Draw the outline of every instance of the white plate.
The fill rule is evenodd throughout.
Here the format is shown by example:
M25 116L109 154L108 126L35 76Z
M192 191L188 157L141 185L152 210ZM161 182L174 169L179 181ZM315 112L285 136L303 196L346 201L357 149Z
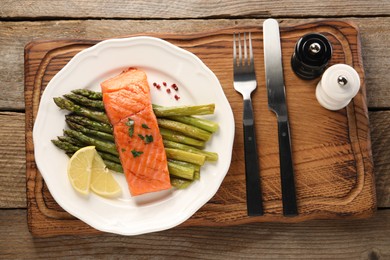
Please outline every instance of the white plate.
M36 163L52 195L59 205L68 212L98 230L126 235L134 235L168 229L182 223L190 217L216 193L230 166L234 134L234 120L232 111L216 76L198 57L189 52L160 39L151 37L135 37L131 38L106 40L77 54L61 71L54 76L43 93L33 131L34 150ZM85 88L100 91L100 83L109 77L119 74L124 68L135 67L144 70L147 74L152 94L152 103L164 105L182 105L216 103L215 115L207 117L218 122L221 127L208 143L206 149L219 153L219 160L215 163L208 163L202 168L201 179L184 190L172 190L142 195L135 197L130 196L124 176L119 174L114 174L122 188L122 196L117 199L104 199L92 193L87 196L79 195L71 186L66 171L69 158L50 141L61 135L66 126L64 117L68 112L58 108L53 101L53 97L61 96L76 88ZM152 86L152 82L172 84L176 83L179 88L177 94L181 97L178 101L174 99L174 90L169 96L164 89L158 90Z

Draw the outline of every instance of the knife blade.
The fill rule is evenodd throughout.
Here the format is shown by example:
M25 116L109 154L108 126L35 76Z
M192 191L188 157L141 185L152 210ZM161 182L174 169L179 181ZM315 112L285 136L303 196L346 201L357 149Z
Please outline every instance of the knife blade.
M279 150L280 168L282 194L283 212L283 216L294 216L298 215L295 187L294 174L291 149L290 133L287 109L285 89L283 73L282 58L279 27L278 22L274 19L267 19L263 24L263 37L264 57L266 81L268 100L268 108L275 113L277 117Z

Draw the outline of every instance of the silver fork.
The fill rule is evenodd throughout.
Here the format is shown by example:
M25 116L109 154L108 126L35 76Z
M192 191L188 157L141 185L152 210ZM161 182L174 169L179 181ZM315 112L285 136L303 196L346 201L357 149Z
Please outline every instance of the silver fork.
M254 66L253 50L252 47L251 33L249 32L247 38L247 33L233 35L233 58L234 80L234 89L241 94L244 100L243 109L243 123L244 139L245 161L247 211L249 216L254 216L263 215L262 198L260 184L259 168L257 147L256 143L255 130L251 94L256 89L257 84Z

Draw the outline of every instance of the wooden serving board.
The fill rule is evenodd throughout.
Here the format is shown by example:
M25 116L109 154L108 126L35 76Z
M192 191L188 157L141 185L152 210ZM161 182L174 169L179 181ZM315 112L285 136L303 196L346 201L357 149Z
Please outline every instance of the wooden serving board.
M231 165L226 177L216 195L187 221L182 226L232 225L253 222L295 222L312 219L358 218L369 217L375 212L376 202L368 114L366 102L366 90L358 30L352 23L337 21L322 21L293 27L281 27L284 72L291 131L293 156L299 212L299 216L287 218L282 215L277 129L276 116L268 109L265 83L262 35L262 28L258 26L233 28L191 35L151 34L151 36L162 38L197 55L217 76L232 107L236 123L236 131ZM53 40L30 42L25 49L25 78L27 179L28 225L32 234L38 236L48 236L66 234L87 234L99 232L62 210L51 196L35 164L32 136L33 123L38 109L41 94L52 77L78 52L99 42L94 40ZM291 71L290 60L295 44L300 37L309 32L318 32L324 34L331 42L334 50L331 64L342 63L351 65L358 71L362 83L360 91L347 108L334 112L326 110L319 105L315 97L315 88L319 79L308 81L301 80ZM244 158L242 122L242 96L233 90L232 32L245 32L252 31L258 90L252 95L255 116L265 213L262 217L248 217L246 213Z

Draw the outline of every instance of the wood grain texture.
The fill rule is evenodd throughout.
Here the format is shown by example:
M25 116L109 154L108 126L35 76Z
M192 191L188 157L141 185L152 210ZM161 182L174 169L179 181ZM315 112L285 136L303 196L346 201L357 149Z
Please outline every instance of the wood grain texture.
M390 29L390 18L388 22L382 23L380 18L377 18L371 21L373 26L363 23L359 23L359 27L361 31L361 38L363 51L362 55L365 66L366 78L366 83L370 86L367 92L368 107L383 108L389 107L390 103L390 91L389 87L390 77L387 69L390 68L390 64L386 64L385 60L390 61L390 52L388 51L390 46L390 33L385 32L385 28ZM379 39L381 39L382 44L387 45L382 47L375 43ZM362 35L369 31L369 36L365 37Z
M193 227L175 228L167 231L147 234L133 237L127 237L109 234L102 234L98 236L62 236L51 238L32 238L27 229L25 210L0 211L0 257L6 259L56 259L60 258L73 259L170 259L174 258L187 259L310 259L390 259L390 210L378 211L375 217L367 220L329 221L313 221L297 224L258 223L228 227Z
M354 0L348 2L344 1L330 0L321 2L310 0L292 1L294 0L277 1L253 0L249 1L231 0L220 1L216 0L202 1L191 0L187 1L173 0L175 1L124 1L116 0L110 1L98 0L94 1L90 0L47 1L43 0L3 0L0 12L0 17L7 18L54 18L68 17L75 18L120 18L143 19L147 18L168 19L186 18L245 17L311 17L315 16L320 17L361 16L388 15L390 12L390 5L388 1L382 0L373 2Z
M23 111L25 107L23 91L23 48L29 42L36 39L57 39L61 38L86 39L108 38L140 33L193 33L220 29L235 26L260 26L263 20L254 19L232 20L218 19L216 20L183 20L173 21L169 20L155 21L132 21L126 20L114 21L110 20L96 21L58 21L24 22L0 22L0 65L0 79L3 84L0 85L0 110ZM386 72L390 65L389 51L383 51L390 49L390 18L361 18L359 19L350 19L359 26L361 34L362 50L362 55L366 72L367 93L368 107L390 107L390 92L387 84L390 80L390 73ZM280 19L281 26L289 26L314 21L305 19Z
M26 202L25 167L25 148L24 131L18 129L24 129L25 121L25 115L22 113L5 112L0 114L0 140L4 140L5 145L0 147L2 156L2 161L0 171L0 184L1 182L0 202L1 208L27 208ZM390 150L387 148L390 147L390 111L376 111L374 112L369 112L372 145L372 149L374 162L374 171L376 180L377 202L377 206L381 208L390 208ZM9 127L9 122L14 126L17 128ZM15 129L20 130L15 133Z
M0 197L0 208L22 208L26 207L26 200L25 191L26 187L25 182L25 145L24 141L25 137L25 127L24 122L25 115L22 113L0 112L0 138L1 142L0 149Z
M38 22L0 22L0 55L5 58L0 59L0 80L4 83L0 85L0 110L16 110L23 111L25 107L24 102L23 73L23 51L26 44L31 41L37 39L43 40L56 38L57 39L69 38L74 39L98 39L107 38L138 33L165 32L177 33L194 32L200 32L206 30L217 29L234 26L236 23L243 24L240 21L218 20L212 22L208 21L104 21L90 21L60 21Z
M367 97L369 108L386 110L390 107L389 74L390 60L390 21L389 0L373 1L294 1L290 0L274 1L220 1L218 8L207 8L204 1L157 1L79 0L60 1L32 0L3 0L0 4L0 81L0 111L8 111L0 114L0 158L0 208L0 259L44 259L48 258L85 259L126 259L130 258L143 259L187 258L192 259L249 259L253 258L280 259L390 259L390 213L390 166L390 142L388 136L390 111L380 111L370 112L372 146L377 184L378 207L388 208L378 211L374 218L366 220L330 221L311 221L299 224L268 224L262 223L229 227L187 227L134 237L125 237L106 234L98 236L63 236L52 238L33 238L27 229L26 210L12 210L11 208L26 207L25 190L25 159L24 136L6 125L13 120L18 122L12 125L24 127L24 114L10 111L24 112L25 107L23 90L23 48L30 40L69 38L90 39L115 37L137 33L157 32L162 33L192 33L233 26L260 26L263 19L245 19L251 17L279 17L283 27L313 21L302 17L351 17L358 24L361 33L362 53L366 75ZM207 1L214 5L217 0ZM172 21L163 19L172 16ZM286 19L293 16L299 19Z
M267 99L265 93L263 62L255 62L259 85L253 96L255 115L262 115L256 124L260 156L260 163L265 211L265 217L247 218L246 213L241 116L242 112L242 98L232 89L231 38L232 31L254 31L255 58L262 61L261 32L258 28L239 28L195 35L155 35L164 38L179 46L190 50L205 62L220 80L236 119L236 133L231 167L221 187L214 198L182 225L228 225L258 221L276 221L293 222L316 218L366 217L372 214L375 209L375 192L373 182L372 163L364 82L360 91L348 108L337 112L327 111L317 104L314 93L316 82L299 80L293 73L288 66L296 42L301 36L310 31L322 32L332 41L334 52L332 63L346 63L352 65L360 73L362 82L364 81L360 52L360 47L355 28L346 22L329 22L301 25L297 27L286 27L282 29L282 41L285 70L285 80L292 133L292 141L300 215L295 218L284 218L281 213L281 200L276 121L274 114L267 109ZM32 43L26 47L26 113L27 173L28 181L27 188L29 212L29 226L33 234L46 236L59 233L62 227L63 232L90 233L85 224L75 225L76 221L60 209L45 191L45 187L34 163L31 141L31 126L38 107L41 92L52 77L76 53L95 42L80 40L68 41L48 41ZM43 220L53 223L54 230L49 230Z
M370 113L371 136L372 140L373 154L376 176L377 198L379 207L390 207L390 160L384 158L390 155L390 124L386 122L390 120L390 111L379 111Z

